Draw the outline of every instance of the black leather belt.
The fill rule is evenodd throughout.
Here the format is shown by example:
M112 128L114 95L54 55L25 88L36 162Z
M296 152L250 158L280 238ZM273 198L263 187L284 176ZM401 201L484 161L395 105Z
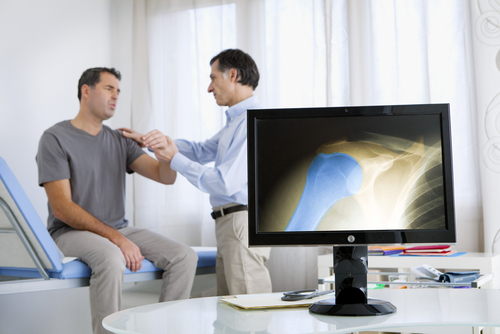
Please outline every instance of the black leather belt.
M219 210L220 211L213 211L211 214L212 218L215 219L222 217L228 214L240 211L245 211L248 209L247 205L239 205L235 206Z

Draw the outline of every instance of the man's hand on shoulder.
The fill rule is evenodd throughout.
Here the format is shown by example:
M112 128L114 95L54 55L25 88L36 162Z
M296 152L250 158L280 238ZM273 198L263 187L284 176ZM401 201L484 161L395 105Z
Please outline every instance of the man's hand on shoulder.
M120 128L117 130L122 131L122 135L127 138L130 138L137 142L142 148L146 147L144 144L142 139L140 138L144 136L143 135L134 130L127 128Z
M157 160L145 154L136 159L129 167L136 172L143 176L164 184L172 184L175 182L177 173L170 166L170 162L172 158L178 151L173 140L166 136L161 132L157 130L153 130L140 138L144 145L144 146L153 151Z

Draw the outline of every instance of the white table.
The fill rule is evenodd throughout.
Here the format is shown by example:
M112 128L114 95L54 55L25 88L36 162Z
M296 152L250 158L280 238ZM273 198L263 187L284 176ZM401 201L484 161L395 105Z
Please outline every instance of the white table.
M348 333L360 331L375 330L449 334L472 333L472 327L476 326L475 333L480 326L500 327L500 290L488 289L384 289L380 290L369 290L369 297L391 301L397 308L397 312L391 315L372 317L345 317L319 316L310 314L307 308L293 308L258 310L241 310L220 301L218 297L201 298L147 305L118 312L105 318L103 324L105 328L115 333L172 334L255 333L261 332L272 334Z
M368 256L368 263L369 269L395 269L404 272L409 272L410 267L427 264L437 269L444 269L449 271L456 270L478 270L483 274L492 273L494 276L491 282L487 283L485 287L499 289L500 287L500 254L494 255L483 253L467 253L461 256L451 257L423 256ZM327 254L318 256L318 278L324 278L330 276L333 265L333 254Z

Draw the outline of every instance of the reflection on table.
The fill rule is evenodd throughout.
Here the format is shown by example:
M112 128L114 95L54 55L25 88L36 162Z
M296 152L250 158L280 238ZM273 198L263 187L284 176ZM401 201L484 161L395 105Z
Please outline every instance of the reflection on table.
M219 301L219 297L202 298L154 304L134 308L116 313L105 318L103 322L105 328L115 333L140 333L144 334L171 333L179 334L188 333L227 333L296 334L303 333L345 333L369 330L399 330L424 333L429 332L447 334L471 333L471 327L476 326L500 327L500 290L464 289L385 289L369 291L369 297L388 300L398 308L397 313L391 315L372 317L338 317L311 315L306 308L292 308L253 310L242 310Z

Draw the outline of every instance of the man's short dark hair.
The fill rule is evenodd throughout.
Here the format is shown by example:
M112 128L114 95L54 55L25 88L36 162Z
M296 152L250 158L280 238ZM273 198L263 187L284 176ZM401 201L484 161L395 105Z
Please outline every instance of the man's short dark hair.
M91 68L84 71L78 82L78 98L81 102L81 89L83 85L87 85L92 88L96 88L94 86L100 82L100 72L107 72L115 76L119 80L121 80L121 76L120 72L113 68L99 67Z
M211 67L215 61L218 60L218 68L221 72L225 72L230 69L233 68L237 70L239 80L237 82L242 83L240 84L251 86L254 91L258 84L260 76L256 65L254 61L251 56L244 52L238 49L228 49L223 51L216 56L215 55L210 62Z

